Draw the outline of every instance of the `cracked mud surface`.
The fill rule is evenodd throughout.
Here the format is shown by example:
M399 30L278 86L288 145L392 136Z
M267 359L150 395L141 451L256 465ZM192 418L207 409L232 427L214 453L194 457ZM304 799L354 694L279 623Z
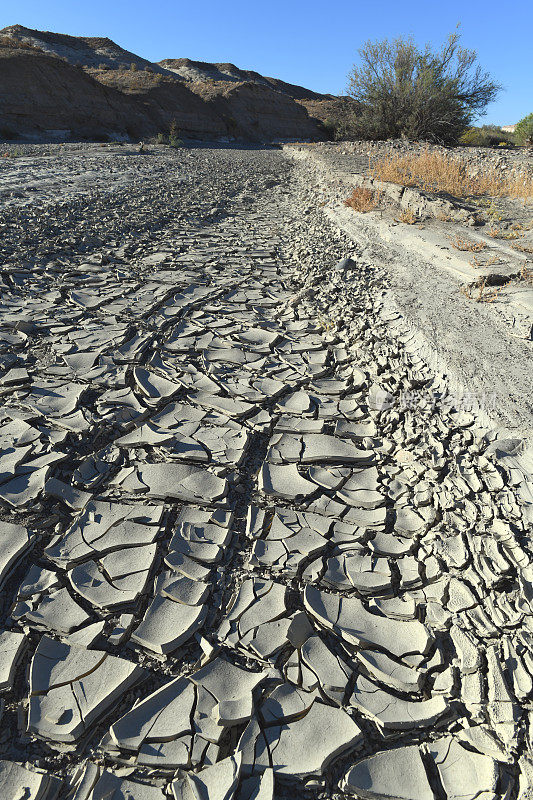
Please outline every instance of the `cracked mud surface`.
M416 352L416 333L405 328L388 295L386 277L310 203L281 152L247 150L155 150L147 155L90 145L45 158L32 153L1 167L10 193L0 211L2 263L0 309L0 508L2 607L0 642L0 796L8 800L165 800L268 800L275 798L529 798L533 779L529 714L533 692L533 569L530 549L531 491L512 441L501 442L485 431Z

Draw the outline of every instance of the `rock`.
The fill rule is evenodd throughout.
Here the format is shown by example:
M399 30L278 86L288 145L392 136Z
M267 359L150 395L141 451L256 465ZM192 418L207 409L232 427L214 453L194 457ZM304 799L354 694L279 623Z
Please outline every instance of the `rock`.
M16 524L0 521L0 539L2 543L2 547L0 551L0 587L4 583L12 567L17 561L32 544L35 538L25 527Z
M396 730L402 730L416 728L427 728L434 725L447 711L448 704L446 698L440 695L435 696L427 700L415 701L400 699L382 690L364 677L358 676L351 702L364 714L372 718L381 729Z
M341 790L348 793L354 794L366 800L434 800L434 795L429 783L428 779L418 747L411 745L388 750L359 762L348 771L341 783Z
M171 652L184 643L200 628L207 614L207 608L206 604L194 605L185 605L158 594L154 598L148 608L140 624L131 635L131 641L136 643L149 650L163 655Z
M308 481L299 474L296 464L279 465L269 464L264 464L260 476L259 484L260 488L265 494L289 500L295 500L302 497L306 497L312 494L316 491L316 485Z
M447 796L451 800L462 798L466 800L473 800L477 797L488 798L495 796L498 784L498 770L497 763L488 756L475 753L465 748L451 737L445 737L429 744L428 749L436 764L442 785Z
M308 611L325 627L336 632L352 646L358 646L362 643L368 647L376 646L399 658L410 653L426 654L431 646L432 638L428 630L417 621L404 621L400 622L367 612L361 602L355 598L341 598L337 596L323 593L313 587L307 587L304 592L304 604Z
M95 720L143 675L143 670L132 663L96 650L87 650L79 646L63 644L43 636L32 659L30 671L30 698L28 720L28 730L42 738L58 742L74 742L88 730Z
M31 770L15 762L0 760L0 789L3 800L18 800L22 797L30 797L36 800L54 800L61 788L62 780L42 772Z
M265 729L265 737L272 759L272 768L275 775L301 777L322 774L327 765L337 756L360 741L362 734L355 722L343 711L315 701L305 716L287 725L273 725Z
M132 752L139 751L144 743L166 742L176 739L192 732L192 716L195 700L194 686L188 679L180 677L173 680L145 698L110 727L110 734L114 743L122 749Z
M13 631L2 631L0 634L0 690L12 689L17 663L26 645L26 638L23 634Z
M199 774L190 773L184 778L179 779L172 783L172 790L175 800L188 800L192 797L206 797L210 800L229 800L233 797L238 784L242 757L238 752L235 756L231 756L203 770Z
M135 798L135 800L164 800L164 795L162 789L145 784L127 780L106 770L101 775L87 797L87 800L106 800L111 797L115 800L129 800Z

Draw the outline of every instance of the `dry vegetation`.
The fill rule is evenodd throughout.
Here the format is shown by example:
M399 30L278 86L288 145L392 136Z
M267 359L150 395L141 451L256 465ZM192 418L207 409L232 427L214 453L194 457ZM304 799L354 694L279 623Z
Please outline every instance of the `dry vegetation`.
M533 253L533 247L531 246L520 244L514 244L510 246L516 250L520 252L524 253L528 255Z
M458 160L445 154L432 152L427 149L418 154L395 154L377 159L371 164L370 173L373 178L382 181L391 182L432 192L443 192L456 197L472 197L485 195L495 197L513 197L524 201L533 200L533 175L525 172L507 176L495 167L484 169L482 174L474 177L469 172L467 167Z
M380 195L367 188L355 187L351 196L342 202L344 205L351 208L355 211L362 213L366 213L374 209L379 205L380 199Z
M487 288L487 279L483 278L473 286L465 286L461 287L461 291L468 299L472 299L476 302L481 302L490 303L494 302L503 288L503 286Z
M474 252L478 252L482 251L486 247L485 243L481 242L476 242L472 240L461 237L456 235L454 239L450 241L452 245L455 249L462 251Z
M496 264L501 263L501 257L495 254L492 254L486 258L482 260L475 255L473 257L469 262L470 266L474 268L488 267Z
M43 52L40 48L25 42L17 40L7 36L0 36L0 47L3 47L11 49L21 49L33 51Z
M493 303L498 297L504 288L515 286L533 286L533 266L526 262L521 268L518 274L499 286L491 286L487 277L481 278L474 284L462 286L460 290L467 298L476 302ZM485 267L492 263L492 259L485 263L478 263L475 255L473 261L470 263L472 267Z
M517 230L501 230L493 226L490 226L486 234L492 238L497 238L507 240L514 240L521 237L521 233Z
M399 222L410 225L413 225L420 222L420 217L416 214L410 209L406 209L401 211L401 212L397 218L395 218L397 222Z
M533 266L526 263L522 268L520 272L519 276L517 280L520 283L525 283L530 286L533 286Z

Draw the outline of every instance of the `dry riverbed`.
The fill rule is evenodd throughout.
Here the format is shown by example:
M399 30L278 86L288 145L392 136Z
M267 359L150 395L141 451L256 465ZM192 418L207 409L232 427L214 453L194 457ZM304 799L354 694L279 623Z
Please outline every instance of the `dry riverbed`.
M391 253L366 230L351 230L321 186L322 202L308 172L277 150L149 147L145 154L128 145L29 146L1 163L0 415L0 580L2 584L0 786L1 800L166 800L264 800L290 798L530 798L533 770L529 718L533 689L533 569L529 534L533 513L525 445L530 409L521 390L492 409L492 394L507 384L465 386L464 379L484 369L484 352L467 354L453 379L438 337L453 318L432 311L441 301L426 278L418 312L415 282L402 291ZM528 353L526 340L515 338L517 375ZM461 362L453 330L447 360ZM489 334L505 350L505 327ZM437 273L437 286L453 295Z

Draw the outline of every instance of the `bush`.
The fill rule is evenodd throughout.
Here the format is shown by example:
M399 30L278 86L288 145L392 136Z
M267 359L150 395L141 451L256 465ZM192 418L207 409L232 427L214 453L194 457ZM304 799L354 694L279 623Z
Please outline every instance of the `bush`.
M167 137L162 133L158 133L157 136L157 143L160 144L166 144L167 140Z
M379 205L380 199L380 195L375 195L373 191L368 188L358 187L353 189L352 195L343 201L343 205L347 206L360 213L366 213L374 209Z
M461 47L457 31L450 35L440 51L433 51L429 45L420 50L412 39L400 38L392 42L386 40L366 43L360 51L361 65L353 68L349 76L348 94L360 102L361 108L358 124L359 135L364 138L381 139L405 137L409 139L452 144L456 142L473 121L499 93L500 86L477 65L476 52Z
M533 112L523 118L516 126L515 131L515 135L520 144L526 144L530 145L533 144Z
M133 71L137 71L137 65L133 62L131 63L130 64L130 70Z
M327 138L333 141L345 141L358 138L358 131L357 118L354 114L343 116L329 117L322 121L322 127Z
M504 132L496 126L485 125L485 126L468 128L460 137L459 141L460 145L480 147L492 147L506 145L510 146L514 144L514 139L513 135Z
M183 143L179 135L180 133L176 120L173 120L170 126L169 135L169 144L174 147L180 147Z

